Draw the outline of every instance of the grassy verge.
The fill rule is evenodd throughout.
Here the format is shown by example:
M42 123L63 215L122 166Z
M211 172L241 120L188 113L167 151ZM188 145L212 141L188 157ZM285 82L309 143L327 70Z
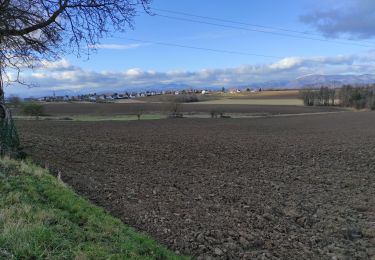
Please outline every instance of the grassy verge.
M182 259L156 243L146 235L138 233L133 229L126 226L120 221L76 194L57 179L51 175L45 170L27 162L21 162L5 159L1 159L0 164L0 259L118 259Z

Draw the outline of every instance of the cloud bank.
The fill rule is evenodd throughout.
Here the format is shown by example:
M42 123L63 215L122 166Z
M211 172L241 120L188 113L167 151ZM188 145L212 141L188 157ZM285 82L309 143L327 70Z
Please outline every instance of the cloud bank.
M292 80L305 75L312 74L362 74L374 72L374 65L368 64L373 58L375 54L369 53L363 56L357 55L347 55L327 57L288 57L269 64L251 65L245 65L233 68L215 69L205 69L197 71L187 71L181 70L161 72L150 70L144 70L140 68L134 68L121 71L102 71L102 72L87 70L80 67L74 66L64 59L54 62L43 62L43 66L23 75L23 80L37 86L38 87L27 89L21 88L14 86L7 89L7 94L19 94L31 96L43 93L51 94L54 91L84 92L101 91L110 91L117 90L119 91L149 88L159 89L169 85L186 85L199 88L220 87L249 86L252 84L275 81Z
M312 26L327 37L336 38L342 35L358 39L367 39L375 37L375 0L349 0L341 2L340 6L337 6L326 9L315 10L299 18L301 21Z

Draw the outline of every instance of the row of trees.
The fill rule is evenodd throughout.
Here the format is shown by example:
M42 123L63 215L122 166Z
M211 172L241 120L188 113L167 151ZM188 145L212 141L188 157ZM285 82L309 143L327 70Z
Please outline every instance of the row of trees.
M304 104L304 105L309 106L319 105L328 106L332 105L331 106L335 105L336 91L337 90L326 87L322 87L319 89L305 89L300 91L300 95L303 100Z
M337 105L345 107L353 107L357 109L365 109L365 108L375 110L375 85L368 86L356 87L349 85L345 85L339 89L334 89L326 87L321 87L318 89L304 89L300 91L300 96L306 106L330 106Z
M358 87L354 87L350 85L346 85L341 88L339 93L340 105L347 107L354 107L357 109L362 109L366 108L368 109L375 110L375 85L370 86Z

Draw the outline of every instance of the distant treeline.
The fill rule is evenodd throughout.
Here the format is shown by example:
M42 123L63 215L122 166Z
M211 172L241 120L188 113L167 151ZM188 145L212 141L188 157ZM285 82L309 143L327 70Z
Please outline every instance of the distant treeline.
M322 87L318 89L305 89L300 91L300 96L306 106L331 106L336 105L346 107L353 107L357 109L366 109L364 108L375 110L375 85L368 86L354 87L350 85L345 85L339 89L335 89L327 87Z
M345 85L347 86L343 86L340 90L340 105L348 107L354 107L358 109L368 108L369 109L375 110L375 85L363 87L354 87L350 85Z
M331 105L335 105L336 89L332 89L327 87L322 87L319 89L305 89L300 91L300 95L304 102L304 105L308 106L321 105L327 106Z

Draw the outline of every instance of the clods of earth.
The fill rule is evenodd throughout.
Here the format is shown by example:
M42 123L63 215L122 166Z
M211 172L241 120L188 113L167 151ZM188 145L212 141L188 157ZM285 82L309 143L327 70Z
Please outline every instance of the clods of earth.
M179 253L193 256L200 259L375 259L375 112L349 112L336 114L249 119L180 119L121 122L17 121L24 149L33 160L49 169L79 193L139 230L149 233L160 242Z

